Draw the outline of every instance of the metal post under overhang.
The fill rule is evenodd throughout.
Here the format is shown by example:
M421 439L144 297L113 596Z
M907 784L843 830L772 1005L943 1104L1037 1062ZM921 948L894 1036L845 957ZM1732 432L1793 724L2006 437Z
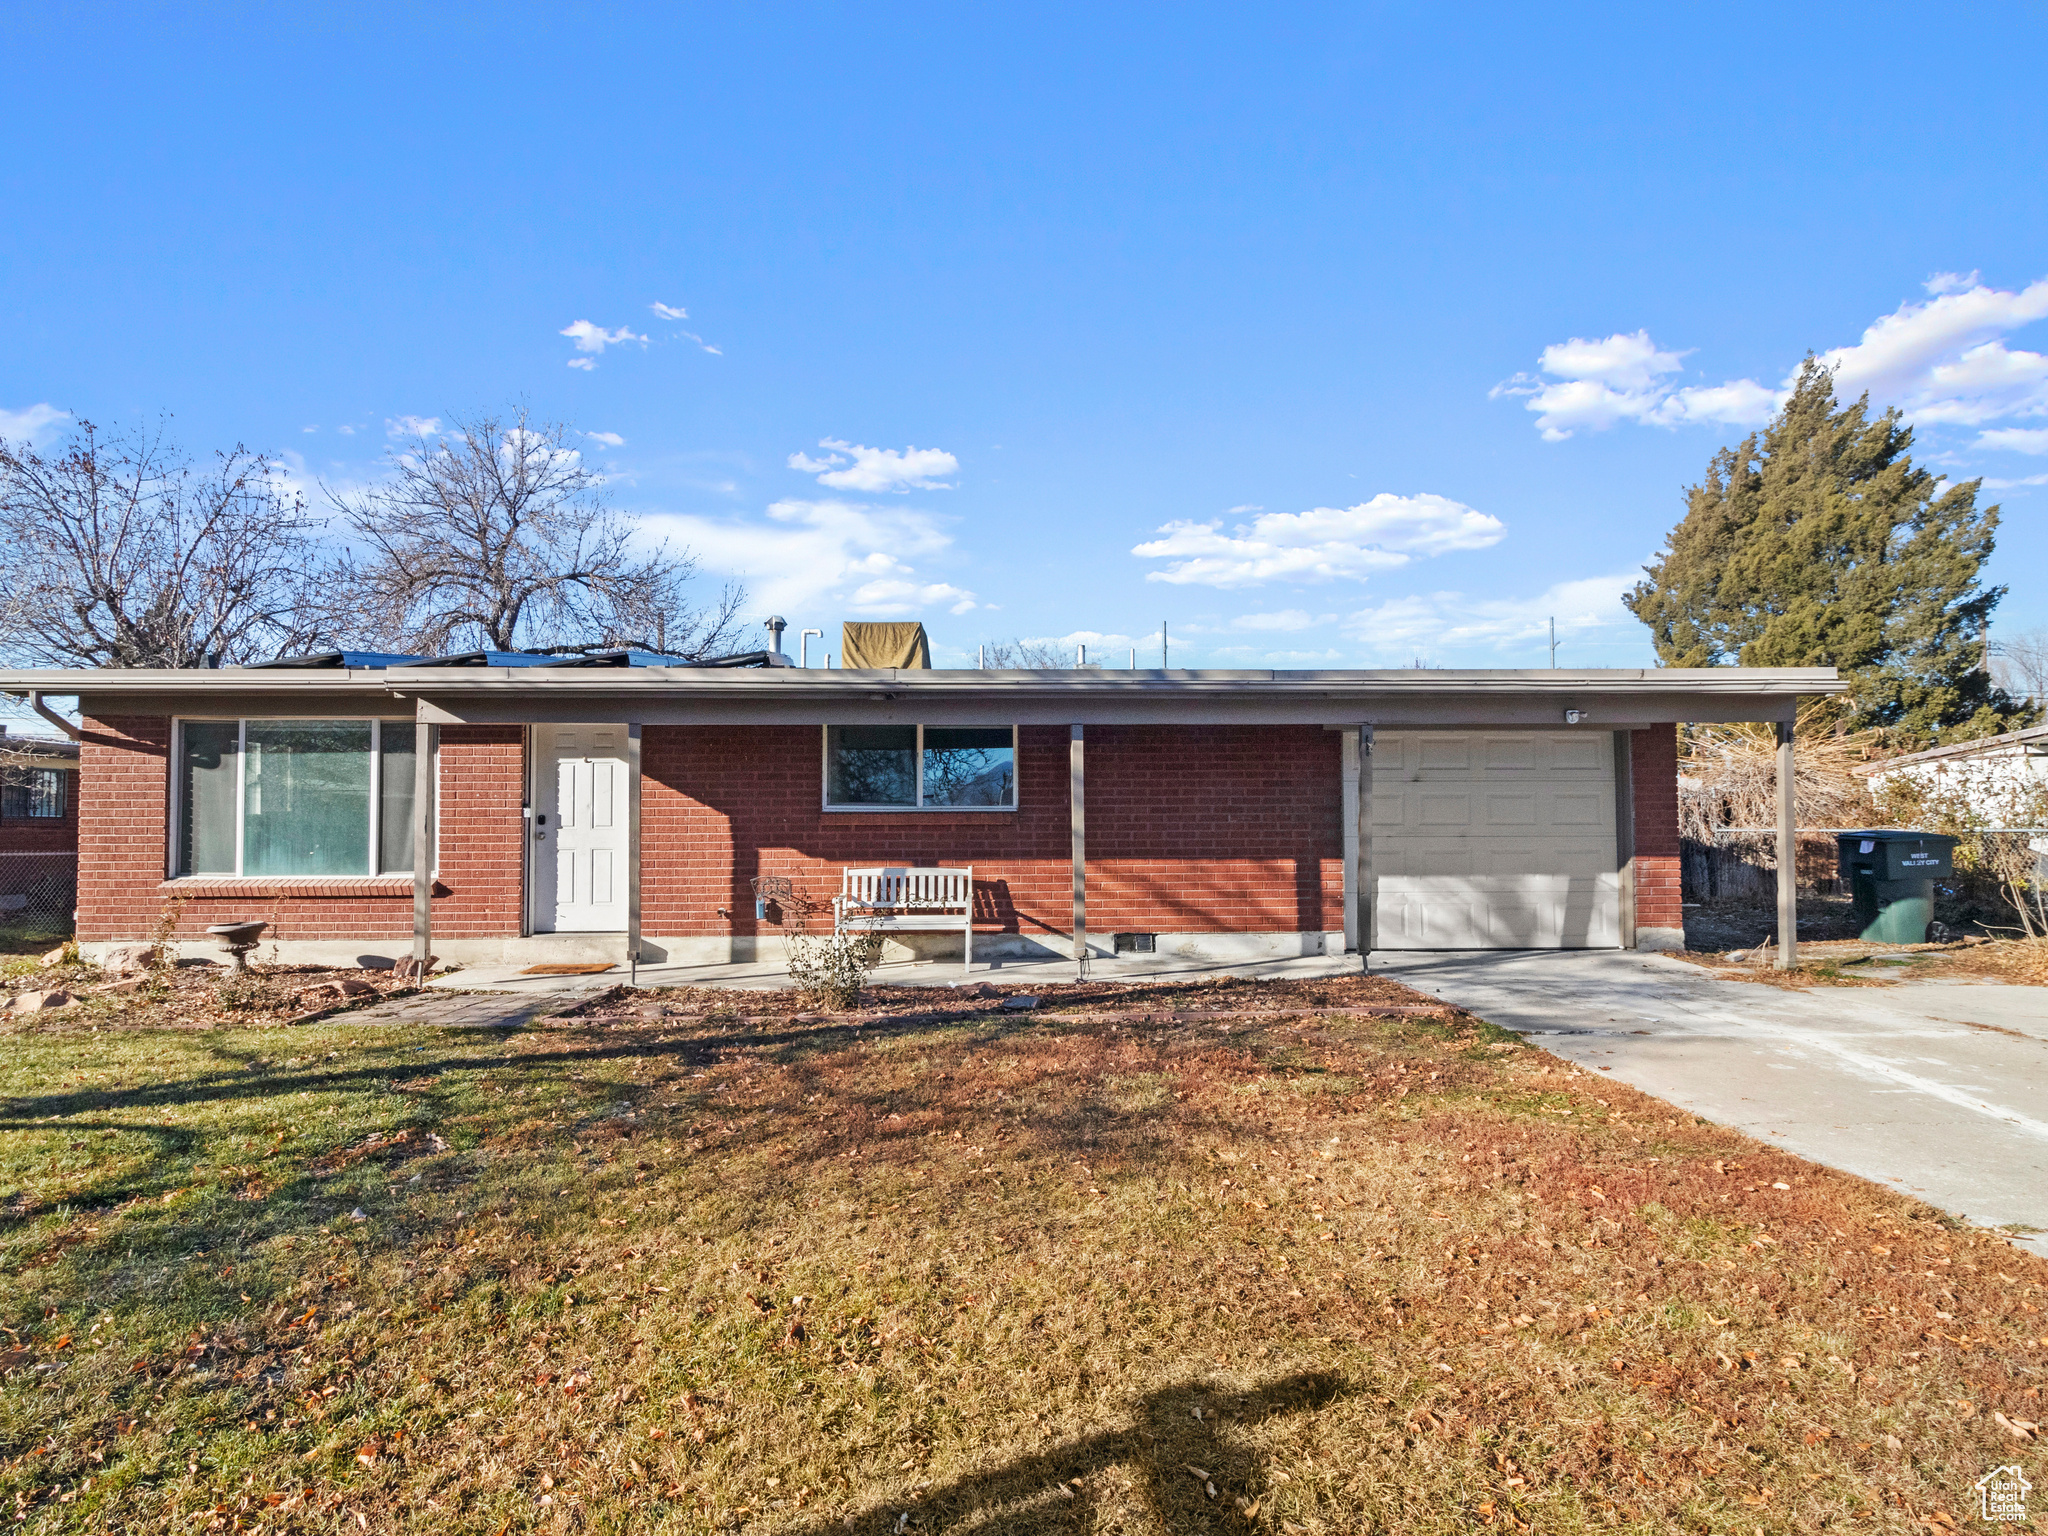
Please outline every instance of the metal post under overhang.
M1345 952L1360 954L1362 968L1375 940L1375 905L1373 888L1371 821L1374 726L1369 724L1342 730L1342 785L1340 797L1340 820L1342 835L1344 935Z
M1083 725L1075 724L1070 727L1070 831L1071 835L1073 951L1079 980L1086 980L1089 972L1086 907L1085 788L1085 734Z
M433 746L436 728L426 720L424 703L417 712L415 728L415 778L412 814L413 836L413 956L416 983L424 985L431 965L433 854Z
M1788 971L1797 967L1797 930L1796 805L1794 748L1794 725L1782 720L1776 724L1777 742L1777 918L1779 935L1777 968Z
M643 735L641 723L634 721L627 725L627 856L627 946L629 966L629 985L637 987L637 967L640 960L642 921L642 763Z

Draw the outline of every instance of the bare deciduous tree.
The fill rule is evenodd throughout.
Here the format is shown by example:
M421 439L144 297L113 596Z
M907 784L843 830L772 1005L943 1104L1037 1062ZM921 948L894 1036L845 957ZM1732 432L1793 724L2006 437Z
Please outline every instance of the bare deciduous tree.
M62 449L47 457L25 442L0 444L0 652L26 662L83 667L183 668L258 660L306 645L313 637L306 598L318 571L317 523L274 475L267 459L239 445L201 465L185 459L166 442L163 426L105 436L83 420Z
M692 607L685 596L696 566L688 551L633 549L633 528L607 505L601 478L584 463L567 427L533 421L522 408L506 418L487 413L456 421L445 437L417 436L395 451L392 478L379 487L331 496L365 551L345 556L335 611L359 637L399 649L445 652L461 647L563 651L630 645L696 658L730 648L743 593L728 587L709 608Z
M2016 698L2025 698L2037 707L2048 705L2048 626L1999 635L1990 643L1992 673L1999 685Z
M1069 670L1074 666L1073 658L1061 654L1045 643L1018 639L1007 642L989 642L981 649L985 667L994 670Z

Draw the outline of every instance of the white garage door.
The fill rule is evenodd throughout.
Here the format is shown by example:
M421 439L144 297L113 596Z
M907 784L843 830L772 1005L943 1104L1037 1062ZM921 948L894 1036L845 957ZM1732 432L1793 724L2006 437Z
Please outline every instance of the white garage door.
M1467 733L1379 732L1373 745L1372 866L1376 882L1378 947L1394 949L1547 948L1619 947L1620 878L1617 871L1614 754L1611 733Z

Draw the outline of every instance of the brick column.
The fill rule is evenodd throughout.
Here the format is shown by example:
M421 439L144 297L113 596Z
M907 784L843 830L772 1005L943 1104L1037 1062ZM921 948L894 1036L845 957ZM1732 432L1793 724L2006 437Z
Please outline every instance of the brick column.
M1630 752L1635 831L1635 901L1637 949L1680 949L1684 947L1677 789L1677 727L1658 726L1632 731Z

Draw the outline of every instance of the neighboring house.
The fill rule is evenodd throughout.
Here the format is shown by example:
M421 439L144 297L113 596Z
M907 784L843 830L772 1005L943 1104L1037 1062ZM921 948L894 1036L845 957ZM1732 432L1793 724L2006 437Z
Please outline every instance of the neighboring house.
M796 923L824 924L848 866L973 866L976 958L1072 952L1078 930L1093 954L1145 948L1224 960L1386 948L1675 946L1681 943L1674 726L1686 720L1791 720L1798 697L1840 691L1833 669L1438 671L821 670L792 667L778 652L707 666L623 652L566 664L533 655L437 659L337 655L282 665L200 671L4 672L0 690L77 696L83 721L80 939L100 944L147 936L171 902L195 947L210 922L267 918L286 958L399 957L426 935L441 958L473 965L594 958L677 964L771 957ZM756 915L756 877L787 878L796 897ZM433 850L431 875L413 872L420 826ZM959 933L901 937L936 955Z
M73 741L9 735L0 725L0 930L29 928L39 933L68 932L75 900L79 826L77 784L80 749Z
M1994 826L2041 826L2042 801L2048 797L2048 724L2006 734L1927 750L1859 767L1855 771L1866 776L1874 795L1899 779L1910 779L1935 798L1959 797L1975 814Z

